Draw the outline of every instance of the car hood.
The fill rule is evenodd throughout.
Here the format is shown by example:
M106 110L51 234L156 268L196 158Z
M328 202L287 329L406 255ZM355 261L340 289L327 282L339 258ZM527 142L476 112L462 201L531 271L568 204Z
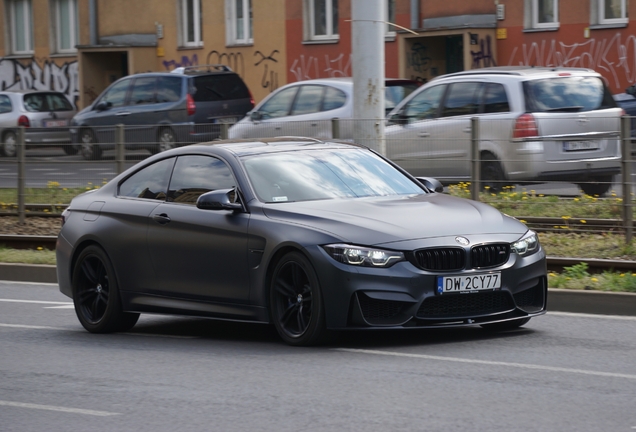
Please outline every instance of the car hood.
M264 213L269 218L307 226L329 232L343 241L365 245L375 245L446 236L465 236L491 234L512 234L511 239L516 239L527 231L527 227L516 219L506 216L491 206L478 202L435 193L435 194L347 199L341 199L269 204L264 205Z

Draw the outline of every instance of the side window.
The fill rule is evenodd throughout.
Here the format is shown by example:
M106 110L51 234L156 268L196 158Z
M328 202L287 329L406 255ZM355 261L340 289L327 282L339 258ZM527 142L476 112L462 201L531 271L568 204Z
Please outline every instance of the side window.
M230 170L224 162L216 158L207 156L192 155L190 156L181 156L177 159L170 183L167 201L180 203L195 204L199 196L207 192L219 189L227 189L235 187L235 180Z
M155 95L156 77L143 77L135 79L132 87L130 101L130 105L151 104L155 102Z
M26 94L24 97L24 105L26 110L30 112L41 112L46 109L45 98L44 94Z
M331 87L327 87L321 111L327 111L339 108L345 105L346 101L346 94L342 91L338 89Z
M283 90L272 96L259 110L262 114L264 119L281 117L289 115L291 104L299 87L292 87Z
M123 181L119 186L119 196L128 197L152 199L162 201L166 200L166 193L170 176L175 160L175 158L170 158L155 163L140 170Z
M156 95L157 103L172 102L180 101L182 89L182 78L178 77L157 77L157 93Z
M315 113L320 111L321 103L324 91L324 86L308 85L304 85L299 88L297 97L296 97L292 111L292 115Z
M507 94L505 88L502 84L488 83L486 86L483 102L483 113L494 113L509 112L510 110Z
M479 104L479 97L483 83L467 82L465 83L457 83L451 84L447 97L445 101L441 116L444 117L474 114L478 112Z
M109 89L107 91L100 100L100 102L105 102L109 103L111 107L119 107L124 106L127 92L131 80L127 79L116 83Z
M5 95L0 95L0 113L4 113L11 112L12 108L12 106L11 101L9 97Z
M406 106L404 110L404 116L409 120L419 120L435 118L438 112L442 97L446 88L446 85L438 85L424 90L413 98Z
M63 95L55 94L49 94L46 96L49 110L54 111L72 111L73 108L69 101Z

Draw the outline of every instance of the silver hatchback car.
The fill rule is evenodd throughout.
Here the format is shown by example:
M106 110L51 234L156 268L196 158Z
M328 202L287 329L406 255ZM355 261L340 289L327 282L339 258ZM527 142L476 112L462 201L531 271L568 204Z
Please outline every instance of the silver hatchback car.
M34 146L61 146L67 154L77 154L78 147L70 145L70 135L68 126L72 117L76 114L76 110L63 93L50 91L38 91L28 90L24 91L0 91L0 156L14 157L17 152L17 128L21 126L26 127L25 140L27 147Z
M577 183L586 194L602 195L610 189L614 176L620 172L621 154L619 135L621 114L625 113L615 102L601 75L589 69L574 68L514 67L496 67L450 74L434 79L403 100L389 115L386 137L387 156L415 176L433 176L446 183L470 180L471 119L475 117L479 120L479 148L481 164L481 181L495 190L506 184L523 184L557 181Z

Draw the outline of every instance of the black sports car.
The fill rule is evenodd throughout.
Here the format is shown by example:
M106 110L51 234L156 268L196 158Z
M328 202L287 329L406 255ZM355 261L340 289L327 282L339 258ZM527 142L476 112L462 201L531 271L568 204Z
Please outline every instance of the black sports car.
M478 325L497 330L517 327L546 311L547 285L545 254L534 232L520 222L484 204L442 194L441 184L433 179L415 179L399 167L369 149L355 144L286 137L263 140L222 142L188 146L160 153L134 166L101 188L76 197L63 214L63 226L56 243L59 289L73 300L80 323L91 333L129 330L143 312L191 315L236 320L273 323L283 340L292 345L318 344L328 330L379 328L415 328Z

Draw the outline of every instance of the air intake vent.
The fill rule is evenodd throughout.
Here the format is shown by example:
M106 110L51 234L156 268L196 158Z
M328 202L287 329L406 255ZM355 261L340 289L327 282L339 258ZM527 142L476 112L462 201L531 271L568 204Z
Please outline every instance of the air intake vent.
M492 244L476 246L471 249L471 268L486 268L500 266L508 261L510 253L510 245L506 243L501 244Z
M494 291L475 294L453 294L429 297L424 300L417 312L417 317L427 319L456 318L472 317L505 312L514 309L514 303L512 298L508 292L504 291Z
M458 248L437 248L435 249L427 249L419 250L414 253L415 261L415 265L419 268L424 270L439 271L450 271L463 269L465 265L465 253L464 249Z

